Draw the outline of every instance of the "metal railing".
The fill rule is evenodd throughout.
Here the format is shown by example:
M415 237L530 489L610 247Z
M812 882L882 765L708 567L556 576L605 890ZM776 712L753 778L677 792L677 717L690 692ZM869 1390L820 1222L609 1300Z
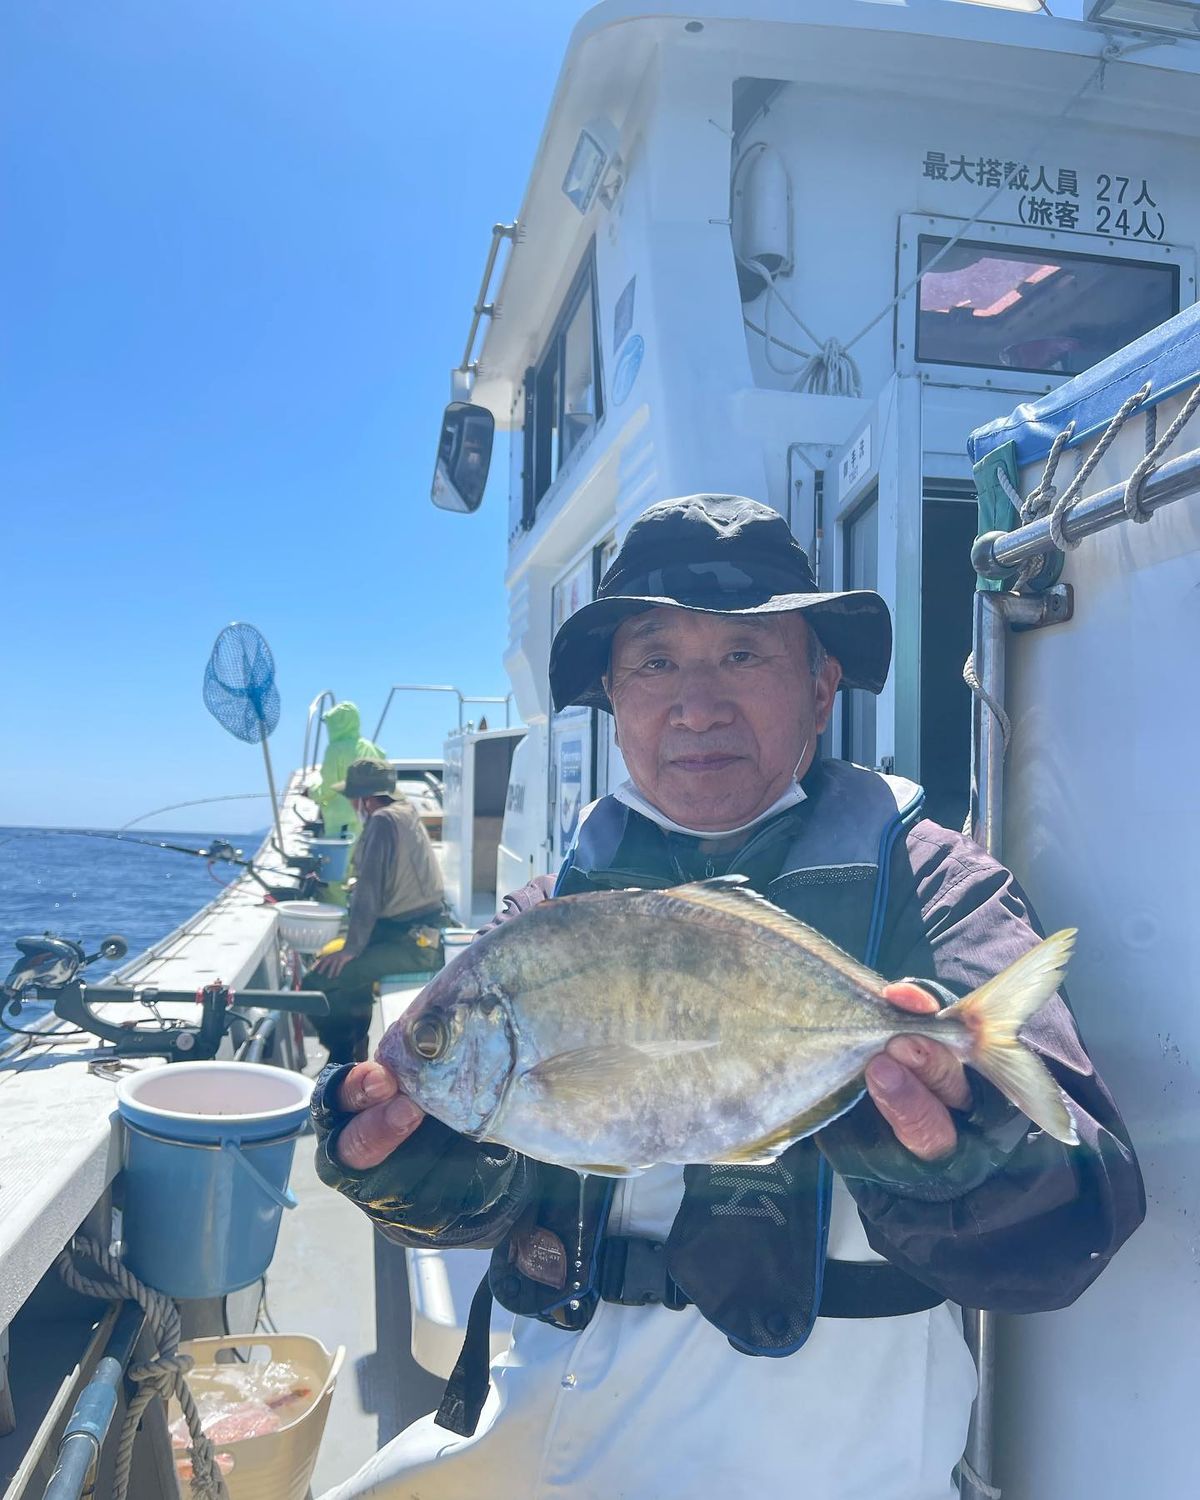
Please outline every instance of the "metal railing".
M986 577L1003 577L1023 564L1049 551L1054 546L1049 516L1045 516L1027 523L1008 533L994 533L977 543L987 542L976 562L976 570ZM1161 463L1144 482L1139 495L1141 510L1151 513L1175 501L1194 495L1200 484L1200 448ZM1063 516L1063 533L1070 541L1076 541L1127 520L1125 504L1126 484L1117 483L1078 501Z
M330 707L334 706L337 700L331 690L324 690L310 703L307 716L304 737L304 745L300 766L302 771L317 763L319 747L319 739L323 724L322 718L323 706L327 699ZM309 760L310 737L312 756Z
M509 224L498 223L493 225L491 242L480 287L473 310L473 314L462 361L458 369L464 376L473 376L478 367L472 356L480 321L485 317L492 319L496 313L496 304L489 300L489 293L501 242L506 239L516 245L519 229L518 222Z
M466 704L503 704L505 709L505 728L511 727L510 712L513 699L512 691L503 696L465 695L456 687L444 685L414 684L396 684L391 687L372 737L377 743L383 726L396 692L434 692L454 694L458 701L458 731L462 732L464 725L464 709Z

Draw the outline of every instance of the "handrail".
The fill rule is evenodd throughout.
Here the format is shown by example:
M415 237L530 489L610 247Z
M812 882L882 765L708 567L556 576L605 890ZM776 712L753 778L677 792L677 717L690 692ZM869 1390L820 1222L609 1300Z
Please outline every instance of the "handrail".
M311 764L316 764L319 747L319 737L324 723L320 716L324 702L328 698L330 707L336 706L336 698L332 691L327 689L322 692L310 703L307 715L301 764L301 769L306 771ZM309 752L310 734L312 738L312 761L309 760ZM314 719L316 727L313 734Z
M985 577L1004 577L1012 570L1050 550L1054 546L1050 518L1046 516L1029 522L1008 533L990 533L976 542L975 569ZM1150 514L1180 499L1194 496L1200 481L1200 448L1162 462L1143 483L1139 498L1140 508ZM1062 519L1063 534L1071 541L1079 540L1124 521L1127 517L1125 483L1117 483L1079 500L1067 510Z
M508 239L515 245L518 235L518 224L515 220L512 224L493 224L491 241L479 292L474 306L472 319L462 361L457 370L465 376L473 376L477 369L477 363L472 358L478 328L483 317L494 318L496 311L495 304L487 300L501 240Z
M461 733L464 726L464 706L468 703L503 703L505 707L505 728L510 727L510 707L514 696L511 691L505 696L464 695L457 687L445 685L415 684L394 684L390 689L372 738L378 742L382 728L396 692L440 692L454 694L458 701L458 728Z

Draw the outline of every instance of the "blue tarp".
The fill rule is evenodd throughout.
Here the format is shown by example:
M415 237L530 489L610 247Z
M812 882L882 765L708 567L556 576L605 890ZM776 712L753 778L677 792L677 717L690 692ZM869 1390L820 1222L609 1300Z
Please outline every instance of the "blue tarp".
M968 451L974 463L1009 441L1015 443L1018 466L1045 458L1056 435L1073 419L1076 425L1070 446L1077 445L1104 429L1126 398L1150 381L1152 388L1147 405L1200 382L1200 304L1193 305L1102 362L1034 401L1020 405L1010 414L976 430L968 440Z

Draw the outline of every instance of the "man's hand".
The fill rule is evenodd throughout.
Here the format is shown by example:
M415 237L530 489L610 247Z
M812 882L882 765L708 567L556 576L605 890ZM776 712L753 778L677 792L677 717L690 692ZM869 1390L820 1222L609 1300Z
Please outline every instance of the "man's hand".
M418 1105L400 1091L392 1074L380 1063L369 1061L355 1065L344 1078L338 1092L337 1108L353 1116L337 1137L336 1158L344 1167L361 1171L377 1166L416 1131L425 1115Z
M315 971L328 975L333 978L339 977L342 971L354 956L344 950L319 958L313 967Z
M865 1069L868 1093L902 1145L920 1159L931 1162L951 1153L957 1145L957 1131L949 1110L970 1108L972 1093L961 1062L943 1044L922 1037L904 1036L891 1039L883 1053L872 1060ZM939 1008L935 999L917 985L897 984L885 988L884 997L897 1008L915 1014L935 1013Z

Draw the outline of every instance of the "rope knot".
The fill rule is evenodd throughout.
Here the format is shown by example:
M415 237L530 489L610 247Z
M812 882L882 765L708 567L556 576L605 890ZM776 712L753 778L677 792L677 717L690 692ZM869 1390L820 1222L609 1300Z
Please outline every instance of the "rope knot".
M59 1271L66 1284L86 1296L117 1302L129 1299L141 1306L146 1316L146 1326L157 1352L153 1358L129 1369L129 1376L138 1388L128 1406L116 1456L112 1494L113 1500L126 1500L131 1473L134 1444L143 1414L154 1398L165 1403L173 1396L177 1399L187 1423L192 1470L191 1488L193 1500L229 1500L227 1487L216 1461L215 1449L202 1430L200 1416L186 1378L196 1362L190 1355L178 1352L182 1325L178 1306L164 1294L144 1285L128 1268L97 1241L78 1235L56 1260ZM99 1278L80 1270L77 1260L90 1261L101 1273Z

